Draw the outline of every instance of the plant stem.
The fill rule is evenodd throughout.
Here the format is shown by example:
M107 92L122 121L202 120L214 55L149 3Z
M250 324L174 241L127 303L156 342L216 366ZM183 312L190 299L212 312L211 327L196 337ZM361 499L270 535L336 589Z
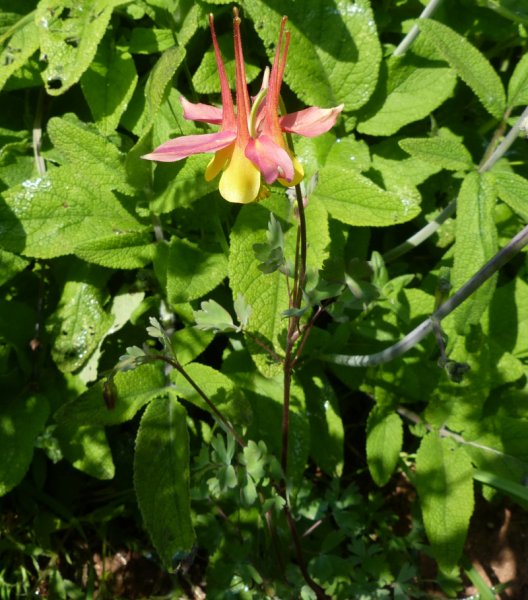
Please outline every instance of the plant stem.
M242 437L237 432L225 417L221 413L210 399L198 385L188 374L179 362L174 359L164 355L161 354L157 355L153 355L152 358L162 360L169 364L183 376L186 380L201 397L209 407L211 411L223 425L231 434L240 446L240 447L244 448L246 444Z
M398 46L393 53L393 56L400 57L398 56L403 56L418 36L420 32L419 28L417 24L415 24L401 42ZM420 15L419 19L426 18L430 17L436 9L442 0L431 0Z
M385 263L392 261L418 246L436 232L447 219L455 212L456 206L456 199L453 199L442 211L436 218L399 245L385 253L383 256Z
M386 363L402 355L415 346L434 329L435 325L452 312L503 266L517 254L522 248L528 244L528 224L501 250L489 261L451 297L443 304L427 319L397 343L382 351L369 355L348 355L334 354L324 355L320 357L323 361L353 367L366 367Z

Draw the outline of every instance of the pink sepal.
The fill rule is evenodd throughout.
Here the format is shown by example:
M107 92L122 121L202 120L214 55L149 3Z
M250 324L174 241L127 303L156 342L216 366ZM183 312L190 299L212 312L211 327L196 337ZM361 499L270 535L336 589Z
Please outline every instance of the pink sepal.
M201 103L192 103L182 96L180 97L180 101L184 110L183 115L185 119L190 120L205 122L213 124L221 124L223 117L223 109L218 107Z
M250 159L261 172L266 182L270 184L277 180L279 177L288 181L292 180L294 176L294 168L292 160L288 153L282 147L278 145L268 136L262 135L255 140L251 138L246 146L245 153L246 157Z
M308 137L314 137L326 132L334 126L336 121L344 106L343 104L333 108L325 109L317 107L311 107L285 115L280 118L280 125L282 130L287 132L299 134Z
M222 131L217 133L185 136L173 139L166 142L157 148L151 153L141 156L145 159L163 162L172 162L180 160L194 154L215 152L226 147L236 139L236 132L226 131Z

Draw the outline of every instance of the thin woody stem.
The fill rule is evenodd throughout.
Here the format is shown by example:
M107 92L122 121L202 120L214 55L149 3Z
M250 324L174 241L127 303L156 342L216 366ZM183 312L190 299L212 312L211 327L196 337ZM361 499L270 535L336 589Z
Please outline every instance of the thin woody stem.
M240 446L244 448L246 444L242 437L237 432L233 427L215 406L208 396L188 374L178 361L165 355L160 354L158 355L153 355L152 358L164 361L169 364L185 378L186 380L201 397L209 407L211 411L223 425L231 434Z
M351 367L361 367L372 366L389 362L407 352L428 335L441 320L451 313L513 257L528 244L528 224L501 250L452 296L444 303L427 319L397 343L382 351L369 355L347 355L333 354L320 356L322 360Z

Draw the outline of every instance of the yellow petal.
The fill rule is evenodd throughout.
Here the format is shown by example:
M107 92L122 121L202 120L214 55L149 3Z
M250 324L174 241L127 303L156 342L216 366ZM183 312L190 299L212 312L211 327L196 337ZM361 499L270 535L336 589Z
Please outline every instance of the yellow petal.
M220 180L219 189L221 196L226 200L230 202L244 204L253 202L257 199L260 188L260 172L250 160L245 155L243 149L235 145L231 159Z
M304 176L304 170L302 166L294 154L290 150L288 147L286 150L290 156L292 160L294 169L294 176L292 180L288 181L284 179L279 178L278 181L283 185L287 187L291 187L297 185L303 180Z
M204 178L205 176L206 181L210 181L215 178L225 165L229 159L233 151L235 145L234 143L218 151L217 151L209 163L205 171Z

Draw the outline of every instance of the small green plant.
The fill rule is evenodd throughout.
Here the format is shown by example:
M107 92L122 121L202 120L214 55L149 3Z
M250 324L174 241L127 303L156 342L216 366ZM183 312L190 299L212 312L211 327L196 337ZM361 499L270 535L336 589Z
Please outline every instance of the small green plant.
M525 507L528 466L526 271L528 172L524 137L528 115L527 12L521 2L415 2L241 0L237 7L220 0L1 0L0 7L0 390L1 599L39 595L60 598L123 597L294 598L424 598L442 588L447 598L460 594L467 577L485 599L501 591L509 582L490 588L472 565L465 545L478 494L491 501L502 493ZM127 574L150 572L127 587ZM432 579L421 568L425 560L435 565Z

